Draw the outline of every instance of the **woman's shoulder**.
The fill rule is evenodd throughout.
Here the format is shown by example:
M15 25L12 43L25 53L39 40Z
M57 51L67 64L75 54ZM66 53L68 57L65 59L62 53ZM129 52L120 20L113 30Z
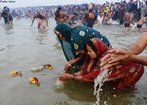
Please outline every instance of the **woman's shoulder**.
M82 31L86 33L93 32L98 33L100 32L96 30L91 28L85 27L82 27L75 29L74 32L78 32Z
M88 28L84 27L77 27L79 28L74 28L73 32L71 33L75 34L79 34L82 30L82 32L86 32L86 29Z

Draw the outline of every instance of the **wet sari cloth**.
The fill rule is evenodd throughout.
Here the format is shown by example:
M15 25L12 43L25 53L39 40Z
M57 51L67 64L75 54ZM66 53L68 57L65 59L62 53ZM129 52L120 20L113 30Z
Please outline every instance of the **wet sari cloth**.
M78 57L80 52L85 53L86 49L86 45L87 43L90 39L95 37L98 38L103 41L106 45L110 47L111 46L108 40L105 36L101 35L100 32L97 31L93 29L85 27L77 28L71 28L71 27L67 25L62 23L63 24L58 24L55 29L55 31L60 33L65 39L66 40L64 41L64 40L60 40L60 42L62 46L62 48L67 59L67 60L71 60L70 59L73 57L74 58ZM83 65L84 61L85 61L85 57L83 57L83 59L77 64L79 65ZM71 56L69 57L71 58L68 57L69 53L67 53L69 50L70 49L71 51L69 52L72 52L72 57ZM68 46L67 44L65 45L65 41L66 41L67 43L68 41ZM66 48L69 48L68 51L67 52Z
M134 63L129 63L129 64L118 67L112 70L111 75L110 74L108 78L111 80L113 80L109 82L111 87L118 89L121 89L130 87L135 85L137 81L141 78L144 72L144 66L140 64Z
M107 80L110 85L110 87L114 88L119 89L127 88L131 86L134 86L139 79L140 79L144 72L144 68L143 65L134 63L128 63L130 64L123 65L112 69L109 73L108 77L107 77L108 79ZM85 80L89 80L87 79L93 80L98 76L100 72L99 65L99 61L106 53L109 48L101 41L99 39L95 38L91 40L93 41L91 42L93 42L95 46L97 51L96 53L98 57L97 63L96 65L90 73L87 73L87 70L86 70L89 64L90 60L90 59L87 55L86 61L82 68L83 72L82 73L82 78Z

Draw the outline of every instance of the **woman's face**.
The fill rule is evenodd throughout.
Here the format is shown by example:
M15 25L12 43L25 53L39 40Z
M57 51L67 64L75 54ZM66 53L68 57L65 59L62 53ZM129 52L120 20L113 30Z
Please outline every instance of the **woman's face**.
M85 46L87 47L87 53L90 57L91 59L95 59L97 56L95 52L93 51L89 45Z

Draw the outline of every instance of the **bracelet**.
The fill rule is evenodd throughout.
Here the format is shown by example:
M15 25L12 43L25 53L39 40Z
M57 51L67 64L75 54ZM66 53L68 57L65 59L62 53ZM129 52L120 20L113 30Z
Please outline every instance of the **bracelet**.
M72 80L74 80L76 75L74 73Z

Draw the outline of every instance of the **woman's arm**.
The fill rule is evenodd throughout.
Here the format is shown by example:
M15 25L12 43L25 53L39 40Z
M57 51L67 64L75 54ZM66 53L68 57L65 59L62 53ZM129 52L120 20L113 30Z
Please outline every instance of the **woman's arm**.
M133 58L134 63L139 63L147 66L147 56L144 56L134 55Z
M67 80L75 80L89 82L93 82L95 78L99 75L100 71L97 67L95 68L90 72L85 74L82 73L83 71L73 74L65 73L59 76L59 79L64 81Z
M93 80L88 78L84 78L81 76L73 75L73 80L76 80L88 82L93 82Z
M112 49L108 51L109 53L101 59L101 65L100 63L101 69L105 69L113 67L118 65L122 65L127 63L132 62L140 63L146 65L147 56L141 57L143 56L136 55L140 53L146 48L147 44L147 32L143 32L143 33L135 43L127 49Z
M31 27L32 25L33 27L33 24L35 20L37 17L38 16L35 16L32 21Z
M143 32L143 33L135 43L131 45L128 49L128 51L132 52L134 54L139 54L140 53L146 48L147 44L147 32Z
M65 73L61 75L60 74L59 79L63 81L70 80L75 80L89 82L91 82L94 81L87 78L85 78L83 79L82 75L77 75L66 73Z
M83 58L85 54L84 53L80 53L78 57L69 61L72 65L76 64L78 62Z
M65 71L69 70L72 66L73 65L80 61L84 56L84 53L80 53L79 56L79 57L72 59L68 62L65 64Z

